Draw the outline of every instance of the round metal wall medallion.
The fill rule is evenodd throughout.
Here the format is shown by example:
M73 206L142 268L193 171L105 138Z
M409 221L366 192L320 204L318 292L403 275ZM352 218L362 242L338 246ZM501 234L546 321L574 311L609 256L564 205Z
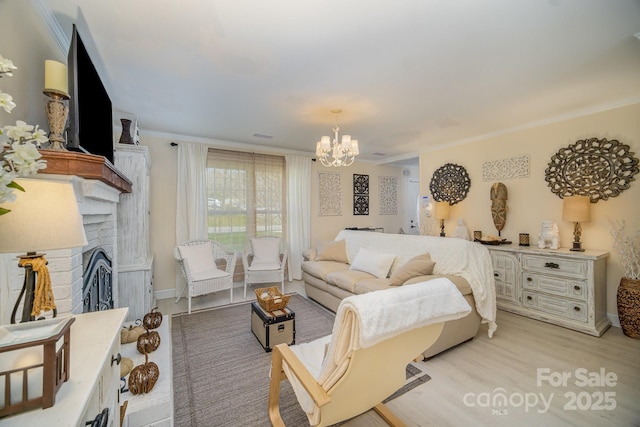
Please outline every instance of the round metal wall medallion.
M630 150L629 146L616 140L591 138L586 140L580 140L570 146L561 149L553 155L545 172L545 178L552 192L562 198L573 195L588 195L592 203L618 196L621 192L629 187L631 182L639 171L638 165L639 161Z
M455 164L447 163L436 170L433 175L429 186L432 196L435 201L447 201L453 205L465 199L468 193L470 186L470 179L465 167Z

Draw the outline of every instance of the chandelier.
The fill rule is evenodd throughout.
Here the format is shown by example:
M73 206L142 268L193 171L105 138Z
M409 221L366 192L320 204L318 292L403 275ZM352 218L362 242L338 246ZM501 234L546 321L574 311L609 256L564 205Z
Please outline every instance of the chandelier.
M330 111L336 116L335 125L333 129L334 135L333 140L328 136L322 136L321 140L316 143L316 155L323 166L330 167L350 166L354 162L355 158L359 153L358 144L358 140L352 140L350 135L343 135L341 141L338 134L340 129L338 125L338 115L343 111L340 109L334 109Z

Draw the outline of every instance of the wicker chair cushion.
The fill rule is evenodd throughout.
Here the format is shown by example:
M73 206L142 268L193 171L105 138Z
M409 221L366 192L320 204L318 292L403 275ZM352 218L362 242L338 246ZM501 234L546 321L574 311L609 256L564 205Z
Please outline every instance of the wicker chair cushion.
M280 259L280 238L276 237L271 238L255 238L251 239L254 257L253 259L252 266L258 263L277 263L279 269Z
M265 271L280 270L281 267L280 262L264 262L258 261L254 260L250 266L249 266L248 270L253 271Z
M193 274L217 269L217 268L210 243L202 243L204 244L199 244L179 246L180 254L182 258L187 260L190 272Z
M230 276L230 274L224 271L220 270L216 268L217 269L213 269L195 272L191 272L192 279L195 281L201 281Z

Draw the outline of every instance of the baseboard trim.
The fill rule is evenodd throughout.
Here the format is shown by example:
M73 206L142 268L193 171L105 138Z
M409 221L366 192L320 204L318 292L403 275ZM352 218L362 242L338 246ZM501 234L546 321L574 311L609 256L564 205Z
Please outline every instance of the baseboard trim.
M154 295L156 299L156 300L171 299L175 298L176 296L176 290L174 289L168 289L166 290L162 290L154 291Z
M607 316L611 322L612 326L619 328L621 327L618 316L619 315L615 314L607 313Z

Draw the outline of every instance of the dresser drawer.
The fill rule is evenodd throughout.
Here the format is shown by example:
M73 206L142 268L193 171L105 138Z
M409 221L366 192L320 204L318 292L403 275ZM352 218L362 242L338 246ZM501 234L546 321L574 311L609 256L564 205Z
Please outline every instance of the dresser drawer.
M588 271L588 263L583 260L575 260L563 258L556 258L549 256L541 256L525 254L522 258L522 266L523 270L538 272L546 274L552 274L560 276L576 278L586 278Z
M523 306L540 311L583 322L586 322L588 318L587 308L587 304L583 302L567 300L553 296L545 295L533 292L524 291L522 299L523 303Z
M523 288L527 290L532 290L539 291L559 296L574 298L586 301L588 297L588 287L585 280L567 279L556 277L529 273L525 272L522 278Z

